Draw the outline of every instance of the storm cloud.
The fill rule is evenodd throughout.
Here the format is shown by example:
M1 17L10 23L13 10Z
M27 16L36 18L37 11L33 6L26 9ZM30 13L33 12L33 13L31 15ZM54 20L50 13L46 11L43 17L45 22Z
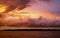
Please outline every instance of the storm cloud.
M24 9L30 1L31 0L0 0L0 4L3 4L8 6L9 7L7 11L7 12L13 10L17 7L19 7L19 9Z

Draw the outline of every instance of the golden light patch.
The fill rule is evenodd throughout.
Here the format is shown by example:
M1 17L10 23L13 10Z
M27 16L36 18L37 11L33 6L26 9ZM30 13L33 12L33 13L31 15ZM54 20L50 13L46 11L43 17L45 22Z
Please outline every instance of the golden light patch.
M0 13L5 12L7 8L7 6L0 4Z

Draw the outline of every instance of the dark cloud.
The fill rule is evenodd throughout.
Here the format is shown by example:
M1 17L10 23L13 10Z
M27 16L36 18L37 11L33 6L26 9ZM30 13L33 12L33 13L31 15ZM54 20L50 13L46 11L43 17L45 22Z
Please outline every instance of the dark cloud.
M30 1L31 0L0 0L0 4L3 4L9 6L8 10L9 9L8 11L12 10L19 6L19 9L24 9Z

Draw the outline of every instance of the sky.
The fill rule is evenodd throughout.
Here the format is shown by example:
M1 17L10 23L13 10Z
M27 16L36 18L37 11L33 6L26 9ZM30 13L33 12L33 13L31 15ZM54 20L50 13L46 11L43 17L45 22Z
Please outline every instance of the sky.
M20 9L20 12L24 12L33 13L37 15L38 16L43 16L43 17L56 19L57 17L57 19L60 18L60 0L0 0L0 3L5 5L9 6L8 12L17 8Z
M60 20L60 0L0 0L0 6L2 4L3 7L4 7L4 10L5 10L5 6L7 6L7 10L3 12L3 18L0 18L0 23L2 21L3 23L6 23L7 22L7 23L10 23L12 24L18 22L22 21L24 22L28 20L24 18L26 15L32 17L33 18L39 17L42 16L44 19L41 20L44 20L45 23L45 20L44 20L45 18L48 19L48 21L51 21L51 20L49 20L49 19L52 19L52 21L55 21L57 19L57 20ZM13 16L13 15L9 16L10 12L11 14L14 14L16 15L19 16L19 18ZM22 14L22 16L19 16L19 15L21 15L21 13L25 13L25 15L24 14ZM38 21L39 21L40 24L40 21L39 20L37 21L38 24ZM20 18L20 17L22 17L23 19ZM0 12L2 11L0 10ZM30 17L29 19L31 19ZM4 6L4 5L6 5ZM0 8L1 9L1 7ZM1 14L0 14L1 15ZM28 14L28 15L27 14ZM6 16L6 17L5 16ZM5 17L5 18L4 18ZM27 17L28 18L28 17ZM21 20L20 19L21 19Z
M24 9L21 11L26 11L27 12L40 14L42 16L48 17L56 19L57 17L57 19L60 18L60 0L32 0L27 4L31 6L28 6Z
M60 14L60 0L52 0L48 1L37 1L35 4L36 9L37 7L41 10L49 11L49 12L53 13Z

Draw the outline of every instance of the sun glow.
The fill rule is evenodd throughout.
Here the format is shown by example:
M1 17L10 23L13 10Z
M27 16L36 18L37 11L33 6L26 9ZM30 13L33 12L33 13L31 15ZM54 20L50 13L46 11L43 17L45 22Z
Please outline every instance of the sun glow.
M13 10L9 12L6 14L5 13L7 21L9 18L9 20L18 19L16 20L21 19L20 21L25 20L27 19L25 18L28 18L37 19L41 16L45 18L50 18L48 19L53 18L57 17L53 14L51 14L47 12L45 13L46 12L34 11L30 10L26 8L27 9L23 9L22 11L18 9ZM1 13L5 11L7 8L6 6L2 5L0 5L0 11Z
M7 6L0 4L0 13L5 12L7 10Z
M23 11L23 12L16 10L15 10L8 12L9 15L13 15L19 17L20 18L24 18L28 17L33 18L35 19L40 17L41 16L45 17L46 18L53 18L57 17L53 14L41 12L42 13L32 13L28 12L28 13Z

